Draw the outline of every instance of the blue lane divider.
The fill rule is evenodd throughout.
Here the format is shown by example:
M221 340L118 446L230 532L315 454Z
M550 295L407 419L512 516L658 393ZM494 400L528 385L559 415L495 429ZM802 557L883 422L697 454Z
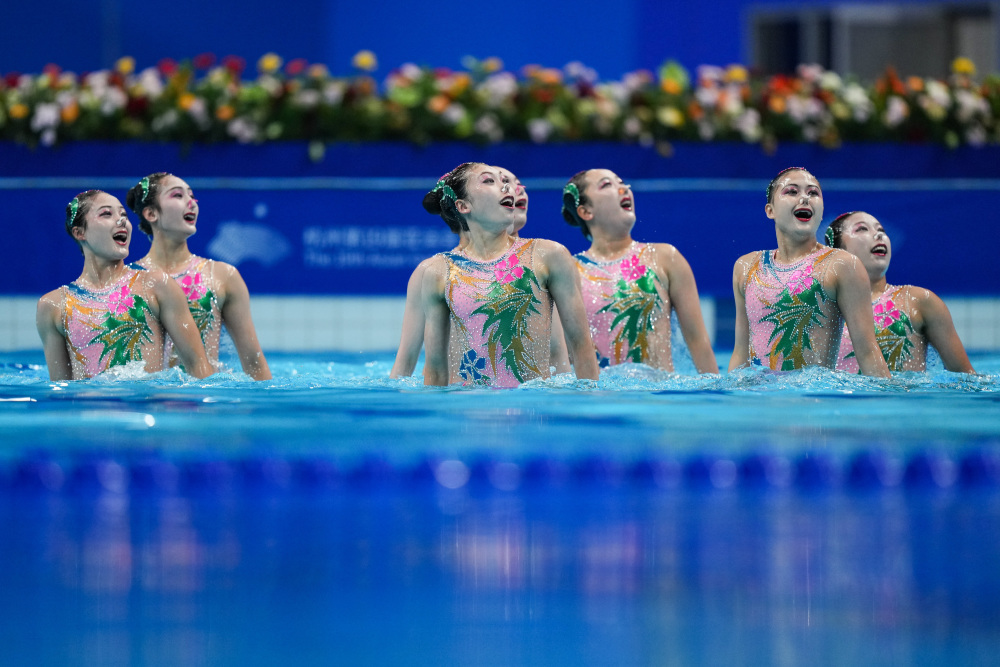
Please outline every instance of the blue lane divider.
M737 457L704 452L677 458L655 456L628 461L597 454L565 459L537 456L518 461L479 455L467 461L429 456L399 464L378 456L366 456L352 462L319 457L250 456L241 458L207 457L174 460L161 453L89 452L62 459L46 452L32 452L0 466L0 490L40 493L100 493L146 495L277 492L281 491L398 488L430 488L488 490L507 492L527 489L590 488L643 488L753 491L776 490L866 492L891 489L922 490L1000 489L1000 449L980 446L951 455L935 450L920 450L902 457L875 449L857 451L839 459L827 452L806 452L790 457L769 452L753 452Z

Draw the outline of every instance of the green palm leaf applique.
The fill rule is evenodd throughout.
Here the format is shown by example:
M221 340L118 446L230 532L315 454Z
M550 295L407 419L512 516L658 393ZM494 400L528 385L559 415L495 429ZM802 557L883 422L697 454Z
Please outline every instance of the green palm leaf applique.
M91 339L90 343L99 342L103 344L100 362L110 356L108 367L123 365L133 361L142 359L141 345L152 341L151 330L146 320L147 304L141 296L135 295L133 305L119 317L109 312L98 333Z
M203 345L205 342L205 335L211 327L215 319L212 309L212 304L214 297L212 290L207 290L204 296L198 299L189 301L189 309L201 336Z
M654 285L659 281L652 269L647 269L644 275L635 281L630 283L623 279L619 279L612 301L596 312L616 314L611 325L612 331L621 324L623 325L615 332L614 341L615 348L627 347L626 359L639 364L648 357L648 336L653 327L653 317L660 309L660 299Z
M903 370L904 363L911 358L913 344L908 335L913 333L914 329L910 320L906 314L901 312L899 318L887 327L883 328L876 327L876 339L885 360L890 369L894 371Z
M813 326L820 326L825 315L821 311L821 303L827 299L821 284L813 280L809 287L796 294L792 294L787 287L780 293L777 301L773 304L764 304L772 311L759 321L774 324L769 340L772 355L780 353L783 357L781 370L795 370L805 366L804 349L811 349L810 332Z
M534 373L540 373L526 351L524 342L532 340L528 331L528 321L530 313L539 314L537 306L540 302L535 296L533 287L539 284L531 268L523 267L523 275L508 283L494 282L489 292L478 299L484 303L473 311L473 315L481 314L487 316L481 331L488 341L488 356L491 361L497 358L497 349L501 351L500 357L507 368L519 382L524 382L524 369Z

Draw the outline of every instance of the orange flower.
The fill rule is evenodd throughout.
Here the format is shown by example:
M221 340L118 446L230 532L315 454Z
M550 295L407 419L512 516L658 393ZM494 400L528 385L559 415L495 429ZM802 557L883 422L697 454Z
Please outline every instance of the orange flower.
M923 79L917 76L909 76L906 83L908 88L913 92L920 92L924 90L924 83Z
M544 84L553 85L558 85L562 80L562 73L560 70L551 68L545 68L536 72L535 75L538 80Z
M24 103L16 103L9 108L9 114L12 119L21 119L26 118L29 114L29 109Z
M66 124L72 124L77 120L80 114L80 107L75 101L70 104L62 108L60 114L62 122Z
M661 89L666 93L672 95L677 95L681 93L683 89L677 81L673 79L664 79L661 83Z
M427 108L435 114L441 114L451 103L448 97L439 93L427 101Z
M375 81L370 77L364 76L366 77L360 77L356 82L354 89L359 96L370 96L375 92L376 88Z
M693 100L688 104L687 114L692 120L697 121L703 118L705 114L700 104Z
M235 115L235 110L230 104L223 104L218 107L215 112L216 118L221 121L226 122L232 119Z
M471 77L465 73L458 73L452 78L452 82L448 91L453 97L457 97L469 87L471 83Z
M770 110L777 114L782 114L786 113L787 107L786 97L774 95L768 98L768 106Z
M196 96L193 94L188 92L184 92L178 99L177 103L179 108L185 111L190 110L196 100Z

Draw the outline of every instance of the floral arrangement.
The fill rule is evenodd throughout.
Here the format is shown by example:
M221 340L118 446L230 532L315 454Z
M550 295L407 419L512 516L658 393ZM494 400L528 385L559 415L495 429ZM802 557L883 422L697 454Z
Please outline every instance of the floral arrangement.
M693 75L674 61L665 63L657 72L635 71L615 81L600 81L594 70L574 61L561 69L527 66L518 74L504 70L500 59L465 59L462 71L403 64L379 82L372 76L378 65L375 55L365 50L354 55L352 75L334 77L325 65L266 54L257 63L256 78L245 78L246 61L233 55L220 60L207 53L181 63L169 60L137 72L133 58L121 58L112 69L78 75L51 64L37 75L11 73L0 79L0 139L35 146L78 140L125 140L254 143L277 140L308 140L313 158L320 159L327 141L403 140L421 144L458 139L486 144L512 140L537 142L618 141L653 146L669 153L671 141L739 141L759 144L766 150L783 141L817 143L834 149L843 141L939 142L948 146L1000 144L1000 75L976 81L974 64L964 57L955 60L947 80L899 76L892 68L875 82L864 82L812 65L800 65L795 76L760 76L739 65L699 67Z

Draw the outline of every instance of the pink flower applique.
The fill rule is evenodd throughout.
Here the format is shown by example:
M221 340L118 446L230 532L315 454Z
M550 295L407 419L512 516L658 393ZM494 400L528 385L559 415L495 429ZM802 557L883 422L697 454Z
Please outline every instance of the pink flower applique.
M496 280L504 284L508 284L522 277L524 271L523 267L519 265L519 261L517 256L512 254L506 259L500 260L495 271Z
M200 272L193 275L185 275L180 284L184 293L188 300L195 300L201 298L205 293Z
M813 280L811 273L813 267L810 265L804 268L796 270L791 274L788 285L789 292L793 295L797 295L803 292L812 284Z
M878 303L874 306L873 311L875 323L881 328L885 329L901 318L901 314L891 299L884 303Z
M115 315L120 316L127 312L134 304L134 296L129 291L127 285L122 285L119 289L111 293L108 300L109 311Z
M647 268L645 265L639 264L639 259L637 255L632 255L630 258L623 260L620 266L622 275L625 281L632 282L640 279L645 275Z

